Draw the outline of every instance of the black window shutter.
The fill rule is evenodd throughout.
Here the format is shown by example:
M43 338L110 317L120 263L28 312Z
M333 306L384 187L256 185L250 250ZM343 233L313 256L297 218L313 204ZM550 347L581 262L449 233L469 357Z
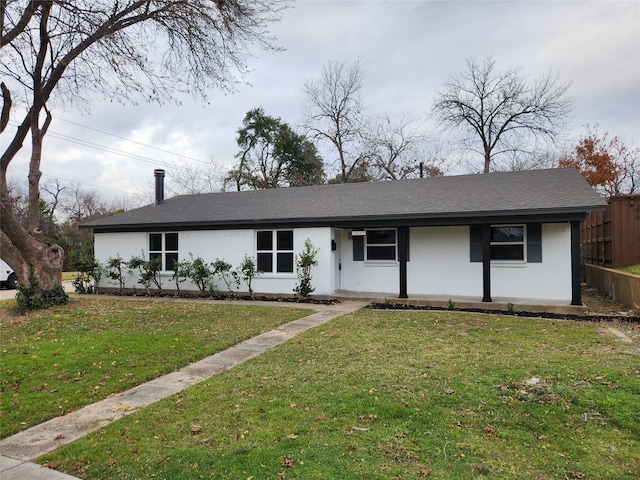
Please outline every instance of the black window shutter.
M527 225L527 263L542 263L542 225L538 223Z
M483 262L483 253L482 230L482 225L470 225L470 262Z
M364 261L364 236L353 236L353 261Z

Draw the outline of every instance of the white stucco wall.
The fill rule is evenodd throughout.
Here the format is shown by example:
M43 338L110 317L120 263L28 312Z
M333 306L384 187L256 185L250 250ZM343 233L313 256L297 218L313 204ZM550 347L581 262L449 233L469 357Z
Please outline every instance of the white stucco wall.
M399 295L399 266L397 261L368 262L364 261L353 261L353 241L349 236L350 230L341 230L340 258L342 267L340 277L340 289L349 291L360 292L383 293L393 295Z
M212 262L219 258L231 264L235 268L241 263L245 255L256 258L255 229L237 229L233 230L179 231L179 260L188 260L190 252L195 257L200 257L206 262ZM294 253L300 253L304 248L304 242L308 238L314 247L319 249L317 257L319 265L312 269L312 284L315 288L314 295L328 295L334 292L333 257L331 249L332 230L327 228L303 228L294 230ZM95 235L95 255L97 260L103 264L110 258L120 255L125 261L134 256L148 256L148 234L144 232L132 233L99 233ZM270 293L291 294L297 282L296 272L287 274L279 273L264 273L253 280L253 290L257 293ZM163 288L171 289L176 288L170 272L162 275ZM134 274L127 279L126 287L141 287L137 283L138 277ZM103 276L100 285L114 287L118 285ZM189 281L180 284L180 289L197 289ZM226 286L219 280L214 283L221 291L226 291ZM239 291L247 291L246 284L241 284Z
M482 298L482 262L470 262L470 239L469 227L463 226L445 227L411 227L410 232L410 248L407 269L408 295L443 295ZM294 253L302 252L306 238L318 249L318 266L312 268L314 295L331 295L337 290L379 293L391 296L399 295L399 265L397 261L385 262L353 262L353 241L349 237L350 230L320 227L294 229ZM492 262L491 275L491 293L493 297L571 301L570 224L542 224L542 263L505 262ZM256 258L255 230L248 229L179 232L179 259L188 259L190 253L211 263L219 257L237 267L246 255ZM133 256L148 255L148 234L142 233L103 233L95 235L95 251L97 260L104 264L108 258L119 255L127 261ZM260 275L254 280L253 288L256 293L291 294L297 282L296 272L289 274L269 273ZM176 288L169 272L163 275L163 288ZM127 287L139 287L135 274L127 280ZM101 281L101 286L118 286L104 277ZM195 289L194 285L184 282L180 289ZM227 289L219 280L215 285L223 292ZM246 292L246 285L242 284L238 290ZM331 248L335 240L335 251Z
M482 296L482 263L470 262L470 249L469 226L453 226L451 227L423 227L410 229L410 257L407 267L407 286L408 294L423 294L462 296Z
M491 270L491 291L492 297L503 297L571 301L571 252L570 241L571 237L570 226L567 222L563 224L542 224L542 263L507 263L493 262Z
M119 256L127 261L134 256L140 256L148 251L148 247L147 234L143 232L132 232L128 233L105 233L95 234L94 247L95 258L102 264L106 264L108 259ZM101 282L101 285L105 285L104 277Z
M483 298L482 262L470 262L470 234L468 226L448 226L444 227L411 227L410 232L409 261L407 265L407 295L442 295ZM569 303L571 298L570 224L542 224L542 263L510 262L492 262L491 273L491 295L495 298L558 300ZM342 231L342 264L341 289L359 292L374 292L395 295L399 294L399 267L397 262L356 262L352 260L353 242L348 237L348 231Z

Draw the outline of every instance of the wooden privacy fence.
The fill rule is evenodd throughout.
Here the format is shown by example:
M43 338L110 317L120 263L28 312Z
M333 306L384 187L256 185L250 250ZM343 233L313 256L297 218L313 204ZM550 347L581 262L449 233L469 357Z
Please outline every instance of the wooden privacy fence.
M589 212L585 221L581 225L581 241L583 248L583 254L584 262L588 264L600 265L613 268L636 264L640 264L640 195L612 196L608 201L608 206L605 211Z

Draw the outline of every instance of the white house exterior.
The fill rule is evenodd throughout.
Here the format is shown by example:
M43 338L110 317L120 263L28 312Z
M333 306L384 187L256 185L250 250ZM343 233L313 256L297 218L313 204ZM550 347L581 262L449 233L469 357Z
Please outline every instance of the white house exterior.
M312 269L314 295L332 295L339 291L375 293L404 298L433 295L475 297L489 303L493 297L540 300L580 304L579 223L588 211L602 209L606 204L574 168L353 184L332 185L184 196L163 200L163 171L156 171L156 204L84 225L95 230L95 256L102 264L112 257L155 256L163 258L163 288L174 288L171 266L174 259L183 260L192 255L211 263L220 258L237 267L246 255L253 258L263 272L252 282L255 293L291 294L297 282L294 261L308 239L317 250L318 265ZM131 276L126 285L135 286L137 279ZM196 288L184 282L180 289ZM103 278L101 287L112 286Z

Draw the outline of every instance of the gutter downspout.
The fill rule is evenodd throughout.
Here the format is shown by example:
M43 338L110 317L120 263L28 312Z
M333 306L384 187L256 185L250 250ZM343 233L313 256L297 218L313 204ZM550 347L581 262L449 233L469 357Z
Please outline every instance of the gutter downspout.
M571 231L571 268L572 298L571 305L582 306L581 291L581 274L580 251L580 221L570 221Z

